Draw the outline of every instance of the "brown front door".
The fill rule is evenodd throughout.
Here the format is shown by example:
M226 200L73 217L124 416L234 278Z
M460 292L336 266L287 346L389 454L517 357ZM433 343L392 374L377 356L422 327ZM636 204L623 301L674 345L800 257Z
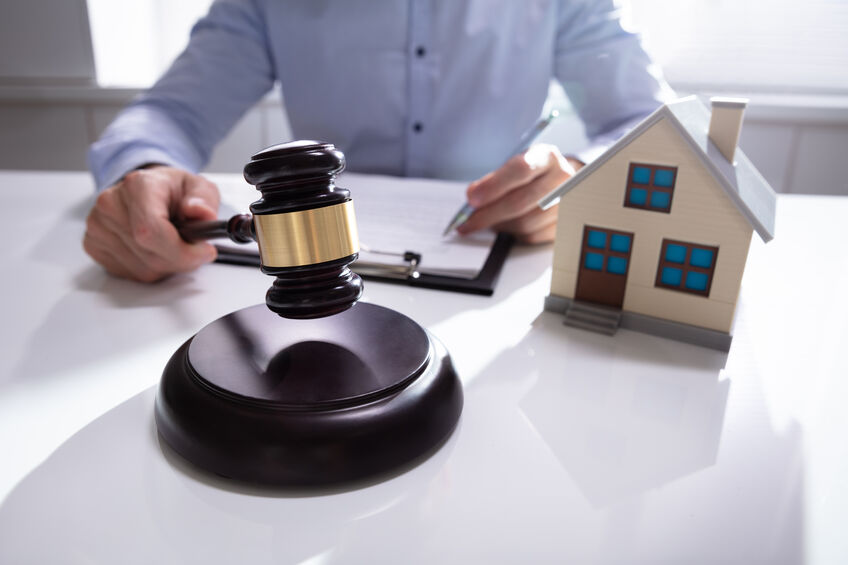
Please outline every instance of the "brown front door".
M585 225L584 230L575 299L621 308L623 302L634 234L626 232Z

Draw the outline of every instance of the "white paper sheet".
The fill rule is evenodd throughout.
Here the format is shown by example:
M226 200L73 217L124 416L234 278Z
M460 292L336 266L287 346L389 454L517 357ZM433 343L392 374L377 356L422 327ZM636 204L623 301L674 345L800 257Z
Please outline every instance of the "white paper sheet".
M345 172L337 178L337 186L350 190L353 199L361 245L360 262L394 265L404 265L400 256L408 250L423 256L418 270L422 273L473 279L483 267L497 235L489 231L461 237L455 233L442 237L442 233L459 208L464 204L466 183L451 181L406 178L350 173ZM247 213L249 204L258 199L259 193L248 184L239 182L219 183L224 204L221 214L224 218L233 213Z

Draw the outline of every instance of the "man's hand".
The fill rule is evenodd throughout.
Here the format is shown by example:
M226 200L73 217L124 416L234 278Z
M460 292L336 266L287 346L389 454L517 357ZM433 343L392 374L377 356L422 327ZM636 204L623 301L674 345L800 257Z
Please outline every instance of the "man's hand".
M87 253L113 275L145 282L157 281L173 273L192 270L215 259L216 251L213 245L203 242L189 244L182 240L172 221L207 221L216 219L220 197L217 187L205 178L172 167L155 166L129 172L121 181L102 192L88 216L83 246Z
M523 243L542 243L554 240L557 216L557 205L544 211L539 208L537 201L570 178L582 164L575 160L567 160L554 145L537 144L524 153L513 157L500 168L471 183L467 190L467 200L476 210L457 231L464 234L491 227L497 231L512 233Z

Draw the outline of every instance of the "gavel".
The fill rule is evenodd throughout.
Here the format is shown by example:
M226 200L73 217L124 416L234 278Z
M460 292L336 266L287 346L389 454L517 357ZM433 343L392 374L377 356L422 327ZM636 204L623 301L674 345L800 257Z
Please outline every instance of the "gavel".
M363 292L362 280L348 266L358 258L359 243L350 191L335 186L335 178L345 167L344 155L330 143L299 141L269 147L254 155L244 169L244 178L261 192L261 198L250 205L251 215L236 215L228 220L185 224L178 229L184 239L193 241L227 236L235 242L258 242L261 271L275 277L264 302L227 314L204 327L177 349L164 368L154 411L157 430L164 443L201 469L229 478L258 484L288 487L313 487L375 479L417 463L439 448L455 429L463 404L462 388L446 347L415 321L389 308L366 302L356 304Z
M345 167L345 156L331 144L313 141L297 141L269 147L253 155L244 170L244 179L262 193L262 198L249 206L252 215L240 214L227 220L187 223L177 229L186 242L226 237L237 243L258 242L262 272L276 277L266 296L267 307L282 317L294 319L310 319L334 315L349 308L362 296L362 281L348 266L358 258L359 246L353 203L348 190L335 186L335 178Z

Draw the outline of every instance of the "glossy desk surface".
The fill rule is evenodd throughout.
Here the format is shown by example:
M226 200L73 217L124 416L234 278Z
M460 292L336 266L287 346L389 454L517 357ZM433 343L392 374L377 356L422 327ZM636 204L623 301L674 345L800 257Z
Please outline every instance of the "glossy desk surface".
M766 245L755 239L742 287L732 348L729 355L627 331L610 338L563 326L560 316L541 310L550 277L551 246L515 249L493 298L366 282L365 300L396 309L427 327L447 345L463 381L466 405L457 431L443 448L418 467L382 482L340 492L274 492L236 486L191 469L158 442L153 420L154 390L166 361L181 343L214 318L262 301L270 278L248 268L214 264L151 286L110 278L84 255L80 243L92 188L84 173L0 173L6 241L0 249L0 332L0 563L295 563L314 564L347 563L848 563L848 360L848 262L844 237L848 198L780 196L776 240Z

